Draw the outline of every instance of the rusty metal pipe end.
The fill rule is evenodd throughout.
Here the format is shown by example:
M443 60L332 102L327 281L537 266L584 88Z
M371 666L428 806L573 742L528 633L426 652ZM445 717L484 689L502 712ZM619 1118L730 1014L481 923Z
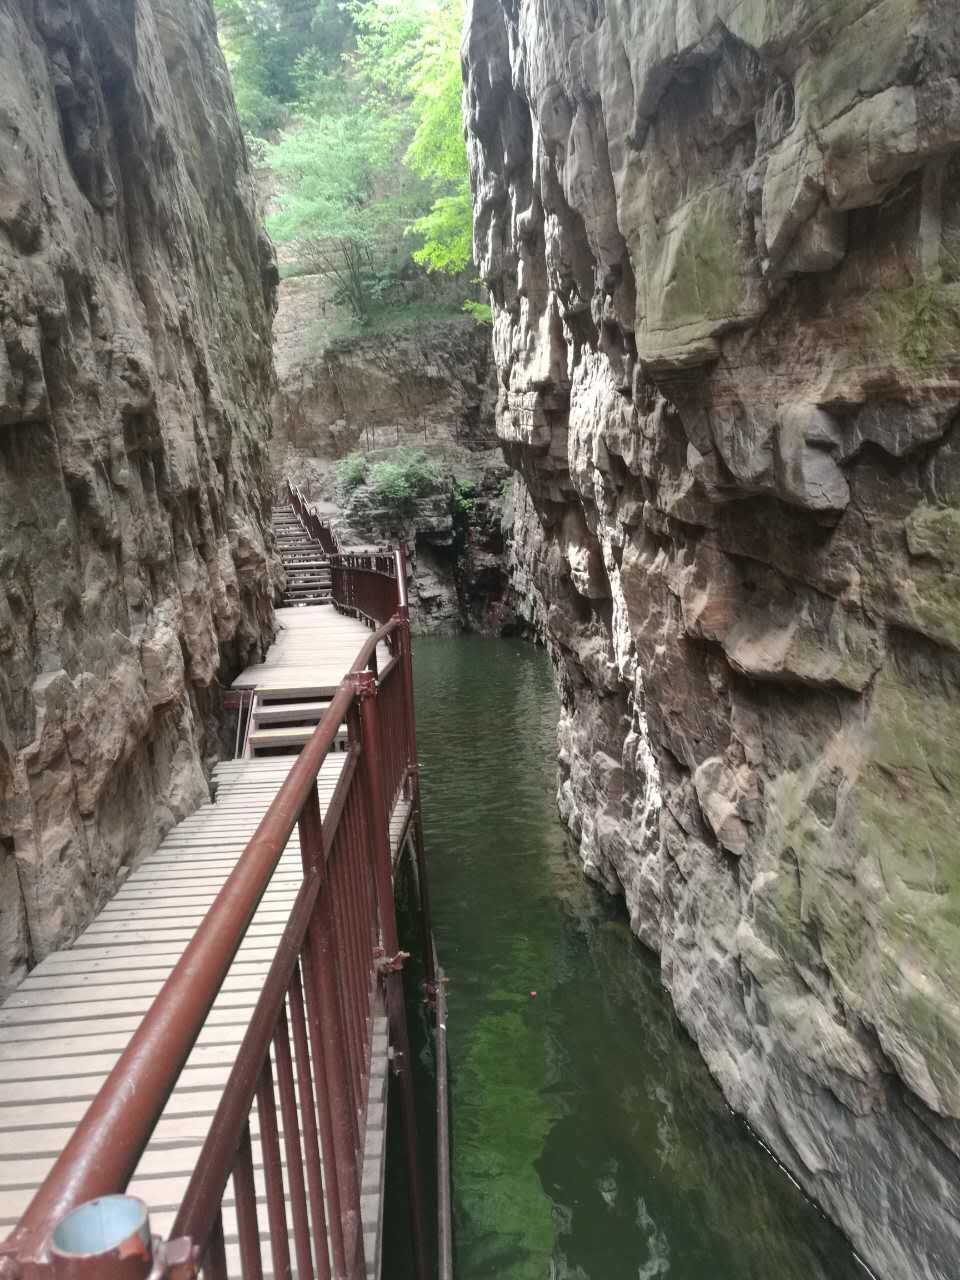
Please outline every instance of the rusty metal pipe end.
M57 1224L50 1239L50 1259L55 1280L147 1280L153 1270L154 1260L149 1214L146 1205L134 1196L108 1195L86 1202L63 1217Z

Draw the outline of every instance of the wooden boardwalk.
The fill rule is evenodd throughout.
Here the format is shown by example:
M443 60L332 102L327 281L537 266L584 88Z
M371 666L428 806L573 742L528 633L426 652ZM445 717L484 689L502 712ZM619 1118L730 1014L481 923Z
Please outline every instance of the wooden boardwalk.
M276 794L295 757L286 755L224 762L214 772L214 800L172 829L156 852L139 862L110 902L70 948L47 957L0 1008L0 1240L12 1229L165 981ZM129 1189L150 1205L153 1232L164 1236L170 1229L301 881L299 842L294 832ZM294 700L331 696L370 636L369 628L326 605L277 610L280 631L264 662L243 672L234 687L284 693ZM379 1275L388 1051L386 1020L380 1011L375 1025L364 1152L362 1209L367 1276ZM231 1189L223 1202L229 1275L241 1274ZM323 765L317 782L324 813L346 756L333 751ZM269 1256L262 1166L254 1167L265 1261ZM408 816L408 806L398 806L391 825L395 856Z
M372 633L361 621L340 614L331 604L312 607L289 607L276 610L276 619L280 629L264 663L248 667L234 682L234 689L256 689L276 697L283 695L302 697L331 697Z

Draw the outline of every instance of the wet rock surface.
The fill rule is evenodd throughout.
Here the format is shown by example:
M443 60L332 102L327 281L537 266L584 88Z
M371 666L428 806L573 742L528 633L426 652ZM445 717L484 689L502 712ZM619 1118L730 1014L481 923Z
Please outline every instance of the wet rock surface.
M554 651L563 701L560 803L589 873L626 898L635 933L660 954L663 983L727 1097L886 1280L947 1280L960 1270L960 867L955 836L960 807L960 648L956 593L960 548L960 15L935 0L638 4L471 0L464 45L477 262L494 300L499 436L519 477L510 561L519 599Z
M109 896L132 862L207 794L203 761L216 754L220 685L270 634L271 610L264 529L269 517L266 450L272 373L270 334L277 278L272 248L258 230L243 145L209 0L35 0L0 0L0 523L5 531L0 558L0 994L49 951L70 941Z

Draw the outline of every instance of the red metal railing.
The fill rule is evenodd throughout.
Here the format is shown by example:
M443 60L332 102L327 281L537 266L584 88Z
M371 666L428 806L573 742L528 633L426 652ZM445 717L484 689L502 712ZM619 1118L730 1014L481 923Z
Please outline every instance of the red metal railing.
M429 1275L424 1237L411 1066L393 891L389 824L398 798L406 799L406 822L420 821L409 629L402 572L393 577L394 615L368 642L167 981L18 1225L0 1249L0 1274L7 1280L141 1280L152 1274L188 1280L202 1270L209 1280L226 1280L224 1203L231 1180L242 1280L263 1280L262 1231L254 1182L254 1141L261 1147L270 1265L274 1280L311 1280L363 1280L365 1269L360 1195L373 1014L378 990L383 993L401 1088L401 1120L405 1140L414 1253L420 1280ZM155 1252L142 1226L79 1256L56 1249L58 1225L84 1202L126 1191L295 827L299 831L303 879L168 1239ZM349 746L331 803L321 819L316 777L346 720ZM434 975L432 933L425 919L428 976ZM417 874L425 890L421 835Z
M406 574L402 554L396 551L371 554L346 553L330 558L333 602L340 611L362 618L370 625L380 625L390 616L399 592L406 593Z
M340 552L340 544L338 536L330 523L321 519L304 495L301 489L288 479L285 483L288 499L295 513L298 517L307 533L319 543L324 553L331 556L336 555Z
M375 553L343 553L338 536L329 522L321 520L299 487L287 479L285 484L289 502L308 536L315 540L330 559L333 601L340 611L359 617L374 626L384 625L393 615L399 594L406 607L405 560L391 548Z

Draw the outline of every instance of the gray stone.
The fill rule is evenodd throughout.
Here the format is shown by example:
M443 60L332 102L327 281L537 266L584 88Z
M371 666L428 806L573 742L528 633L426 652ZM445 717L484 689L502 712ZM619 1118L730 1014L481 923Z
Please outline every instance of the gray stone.
M960 17L935 0L835 0L829 5L768 0L606 0L597 10L571 0L470 0L464 42L468 143L476 206L475 255L493 300L499 436L518 474L510 565L518 604L552 649L562 697L559 804L589 874L625 899L635 933L659 952L664 984L727 1098L849 1237L882 1280L953 1280L960 1272L957 1131L960 1124L960 878L953 834L960 820L956 707L960 698L960 448L960 299L956 253L960 211Z
M267 544L271 302L277 267L268 242L258 235L255 195L210 3L190 0L81 0L61 5L0 0L0 616L0 995L50 950L69 944L111 894L132 863L208 794L202 762L218 752L218 683L261 648L272 627Z

